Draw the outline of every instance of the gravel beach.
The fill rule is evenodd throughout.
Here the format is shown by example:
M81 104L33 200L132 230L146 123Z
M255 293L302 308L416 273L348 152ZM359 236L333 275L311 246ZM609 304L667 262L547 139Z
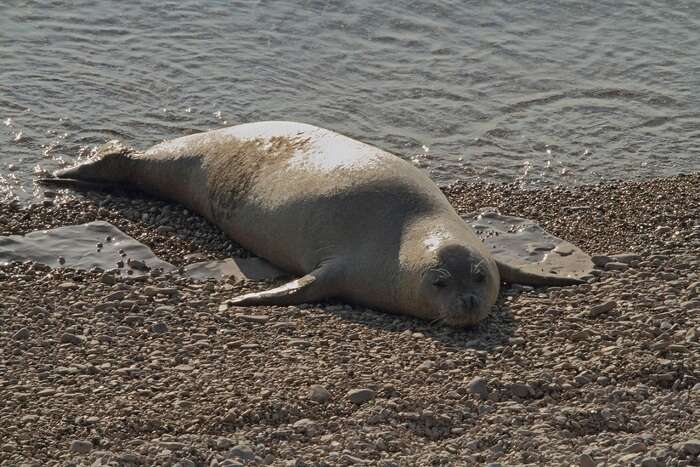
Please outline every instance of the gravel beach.
M588 284L563 288L504 287L497 310L476 329L458 330L337 303L290 307L237 308L227 305L227 299L245 290L270 286L264 283L199 282L170 275L115 280L96 271L53 270L35 263L0 266L0 465L174 465L187 466L420 465L683 466L700 464L700 174L523 192L516 185L458 184L445 188L446 195L462 214L490 205L507 214L530 218L594 256L596 279ZM127 194L49 192L45 201L31 206L0 204L0 236L104 219L151 247L159 257L179 266L199 259L246 255L212 226L178 206Z

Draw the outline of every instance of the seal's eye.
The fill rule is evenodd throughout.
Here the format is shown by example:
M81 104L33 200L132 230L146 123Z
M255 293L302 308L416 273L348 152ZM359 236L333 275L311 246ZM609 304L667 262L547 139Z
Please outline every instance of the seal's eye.
M485 281L486 277L483 271L479 270L472 274L472 278L474 282L479 283L481 283Z
M448 281L446 277L438 277L433 280L433 285L438 288L443 288L447 286L448 282Z

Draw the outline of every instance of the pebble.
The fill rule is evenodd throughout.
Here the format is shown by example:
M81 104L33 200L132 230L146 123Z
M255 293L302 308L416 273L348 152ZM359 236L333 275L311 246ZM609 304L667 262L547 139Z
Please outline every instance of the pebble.
M152 333L160 334L167 333L168 331L168 327L165 323L161 322L157 322L157 323L152 324L150 328Z
M353 389L347 392L346 396L348 400L355 404L359 405L374 399L376 395L375 391L365 388L363 389Z
M636 442L626 447L624 450L625 453L638 453L642 452L646 450L646 448L645 444L640 442Z
M608 301L597 305L591 306L589 313L590 317L596 317L605 313L612 311L618 304L614 301Z
M604 268L606 264L612 261L612 260L609 256L603 255L591 255L591 260L595 266L600 268Z
M63 343L69 343L75 345L79 345L83 342L82 338L76 335L69 333L64 333L61 335L60 342Z
M311 385L309 389L309 399L316 402L320 403L324 403L329 401L332 397L330 392L324 387L320 385Z
M531 396L533 392L531 385L520 383L513 383L509 385L510 392L516 396L522 398L526 398Z
M242 320L247 322L258 323L266 323L269 319L269 317L265 315L253 315L239 314L235 314L234 316Z
M619 254L610 255L610 259L615 262L622 263L626 264L630 266L640 262L642 259L640 255L633 253L621 253Z
M579 467L596 467L597 463L594 460L590 454L584 453L579 456L578 461Z
M696 455L700 454L700 439L690 439L682 444L682 451L691 455Z
M298 432L308 434L313 434L316 428L316 424L313 420L306 418L298 420L292 425L294 429Z
M629 265L625 263L619 262L609 262L605 264L605 270L614 271L625 271L629 269Z
M13 334L12 338L13 340L17 340L17 341L30 339L29 338L31 334L30 330L28 328L24 327L25 328L22 328Z
M163 448L168 449L172 451L178 451L186 448L187 444L179 442L166 441L162 441L158 444Z
M74 453L81 454L88 454L92 450L93 446L90 441L82 440L73 440L70 444L70 451Z
M109 273L105 272L100 277L100 281L105 284L108 285L112 285L116 284L117 281L114 275L114 274Z
M467 390L471 393L479 396L483 400L487 400L489 392L488 389L488 380L482 377L477 377L472 378L467 385Z
M250 462L255 460L255 455L253 451L250 446L244 445L237 445L229 450L226 457L233 459L239 459Z
M234 445L234 441L229 438L225 437L219 437L218 439L217 437L216 445L218 449L223 450L229 449Z

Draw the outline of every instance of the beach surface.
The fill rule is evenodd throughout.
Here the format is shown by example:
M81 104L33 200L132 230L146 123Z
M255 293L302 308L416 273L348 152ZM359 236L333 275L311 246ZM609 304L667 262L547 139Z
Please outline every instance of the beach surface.
M269 283L200 282L171 275L114 280L98 271L61 270L30 263L0 266L0 465L175 465L188 466L287 465L538 465L641 465L646 467L700 465L700 174L525 191L514 185L457 183L444 190L461 214L491 205L506 214L529 218L593 255L598 266L592 283L563 288L503 287L497 310L475 329L459 330L334 302L302 306L242 308L229 306L226 300L245 291L269 287ZM106 220L147 245L162 259L181 266L193 258L222 258L247 254L205 221L178 206L130 194L48 192L44 202L28 206L0 203L0 236L98 220Z

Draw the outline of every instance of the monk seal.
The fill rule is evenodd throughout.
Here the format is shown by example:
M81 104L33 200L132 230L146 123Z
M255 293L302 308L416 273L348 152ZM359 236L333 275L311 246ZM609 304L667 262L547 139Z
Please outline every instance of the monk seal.
M160 143L141 153L117 144L105 145L91 161L56 172L57 179L103 184L114 183L131 186L158 197L178 202L209 220L242 246L298 277L283 286L234 298L229 302L235 305L294 305L333 297L369 307L462 327L476 324L486 316L497 298L501 280L523 283L557 285L576 283L577 279L529 273L496 261L428 176L409 162L382 150L320 127L292 122L274 121L246 124L195 134Z

